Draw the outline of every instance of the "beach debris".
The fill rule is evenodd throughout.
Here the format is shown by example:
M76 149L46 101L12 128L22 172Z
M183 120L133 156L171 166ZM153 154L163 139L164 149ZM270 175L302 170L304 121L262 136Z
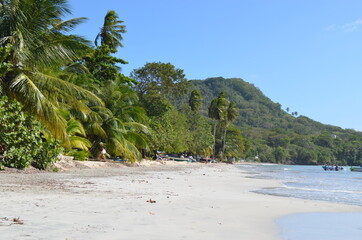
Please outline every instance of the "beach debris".
M156 201L151 199L150 199L148 200L147 201L147 202L152 203L156 203Z
M155 213L151 212L148 213L151 215L155 215Z
M0 226L9 226L14 224L18 224L20 225L24 224L24 221L20 219L20 217L15 218L11 219L10 219L6 217L1 217L0 220Z
M20 217L16 218L13 218L13 224L20 224L20 225L24 224L24 221L20 219Z

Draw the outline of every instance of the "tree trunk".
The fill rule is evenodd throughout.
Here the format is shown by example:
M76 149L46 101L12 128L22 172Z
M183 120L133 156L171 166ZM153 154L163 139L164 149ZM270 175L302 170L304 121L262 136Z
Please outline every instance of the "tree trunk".
M223 140L223 146L222 151L224 157L225 151L226 140L227 130L227 124L226 122L225 126Z
M215 159L215 156L216 152L215 154L216 150L216 128L217 122L215 119L214 127L214 131L213 129L214 133L214 139L213 154L213 159Z

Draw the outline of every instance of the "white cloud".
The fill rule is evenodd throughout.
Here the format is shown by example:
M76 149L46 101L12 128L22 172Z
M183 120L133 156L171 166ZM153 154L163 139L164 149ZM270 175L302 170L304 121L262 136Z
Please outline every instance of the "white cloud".
M358 19L353 22L341 25L333 24L327 27L326 29L329 31L336 31L351 32L356 31L362 24L362 19Z
M361 19L357 19L357 20L351 23L346 24L342 26L342 30L345 32L350 32L355 31L361 24L362 26L362 21Z

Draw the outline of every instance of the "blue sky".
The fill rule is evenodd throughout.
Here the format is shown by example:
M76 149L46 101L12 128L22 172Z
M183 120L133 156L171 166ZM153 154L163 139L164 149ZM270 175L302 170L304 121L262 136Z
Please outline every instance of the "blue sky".
M362 131L362 111L360 107L362 100L362 1L356 0L184 0L104 0L100 1L78 0L69 0L74 17L87 17L88 21L78 27L75 32L91 40L94 39L103 23L104 17L108 10L115 10L128 28L124 35L123 48L119 50L118 56L130 63L122 68L126 76L134 69L141 67L147 62L170 62L178 68L184 69L187 79L205 79L209 77L241 78L261 89L272 101L281 103L283 109L289 109L323 123Z

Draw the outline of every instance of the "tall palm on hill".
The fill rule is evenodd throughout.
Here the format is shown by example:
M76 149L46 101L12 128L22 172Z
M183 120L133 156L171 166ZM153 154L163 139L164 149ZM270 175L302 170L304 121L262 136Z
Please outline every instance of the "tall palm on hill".
M57 111L65 104L76 106L80 101L85 99L89 102L100 103L99 99L93 94L52 74L53 70L58 71L84 54L90 49L88 42L79 36L65 34L86 19L77 18L66 21L62 21L63 16L70 13L66 0L2 0L0 8L0 48L10 49L4 59L11 67L0 75L0 89L3 94L16 99L24 105L26 111L38 117L53 133L57 137L66 137L66 122Z

